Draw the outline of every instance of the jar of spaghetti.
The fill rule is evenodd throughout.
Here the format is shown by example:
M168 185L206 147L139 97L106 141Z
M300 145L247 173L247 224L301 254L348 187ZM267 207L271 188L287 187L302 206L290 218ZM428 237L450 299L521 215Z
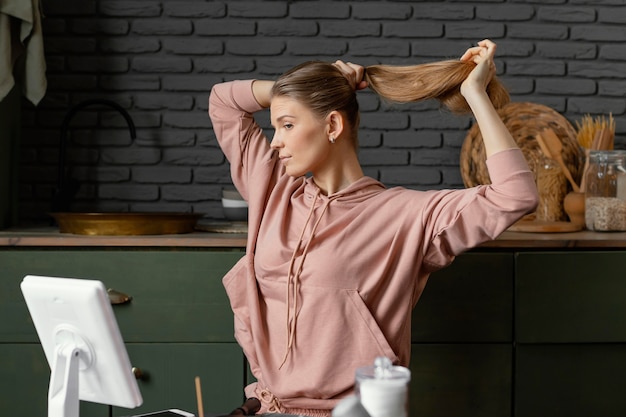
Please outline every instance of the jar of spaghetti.
M536 177L537 188L539 193L539 200L535 216L536 220L540 221L551 222L565 221L567 218L562 204L567 193L567 180L560 167L557 162L550 158L544 158L539 161Z
M597 231L626 231L626 151L620 150L611 150L609 151L590 151L589 158L589 166L585 174L586 187L585 192L585 222L587 229Z

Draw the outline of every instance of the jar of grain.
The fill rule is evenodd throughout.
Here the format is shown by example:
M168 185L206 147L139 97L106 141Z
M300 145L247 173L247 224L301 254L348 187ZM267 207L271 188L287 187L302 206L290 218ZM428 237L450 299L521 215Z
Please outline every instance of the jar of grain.
M626 151L620 150L612 150L610 151L591 151L589 155L589 167L585 175L586 186L585 193L585 221L587 229L595 231L626 231Z
M545 157L540 160L536 176L536 182L539 195L539 202L535 213L537 221L553 222L557 222L566 220L566 214L564 210L563 202L567 191L567 180L560 167L553 159Z

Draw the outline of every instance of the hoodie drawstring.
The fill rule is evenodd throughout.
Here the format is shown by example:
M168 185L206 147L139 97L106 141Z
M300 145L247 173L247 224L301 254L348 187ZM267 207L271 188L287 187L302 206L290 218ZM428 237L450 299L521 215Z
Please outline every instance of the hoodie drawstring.
M307 226L311 220L315 209L315 205L321 191L318 189L314 196L308 215L291 258L288 273L286 301L287 299L287 346L284 356L278 369L282 368L291 352L295 337L298 303L298 292L300 276L303 269L303 265L315 232L318 226L333 198L329 198L325 204L317 220L314 224L308 241L304 248L299 265L295 273L293 273L293 268L298 251L301 247L305 231ZM293 298L293 307L290 305ZM289 293L292 288L292 294Z

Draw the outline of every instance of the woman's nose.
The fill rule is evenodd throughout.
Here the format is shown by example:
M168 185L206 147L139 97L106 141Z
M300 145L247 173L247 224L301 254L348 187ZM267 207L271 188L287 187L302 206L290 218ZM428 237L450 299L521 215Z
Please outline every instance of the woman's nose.
M270 143L270 147L273 149L277 149L283 146L282 142L275 133Z

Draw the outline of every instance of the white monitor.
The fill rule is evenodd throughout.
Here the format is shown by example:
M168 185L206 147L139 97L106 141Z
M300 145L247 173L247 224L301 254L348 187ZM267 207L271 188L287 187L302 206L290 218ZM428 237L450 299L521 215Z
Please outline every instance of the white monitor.
M105 288L102 282L94 280L27 275L22 281L21 288L28 308L51 370L51 375L48 396L48 417L79 417L79 400L129 408L139 407L143 401Z

